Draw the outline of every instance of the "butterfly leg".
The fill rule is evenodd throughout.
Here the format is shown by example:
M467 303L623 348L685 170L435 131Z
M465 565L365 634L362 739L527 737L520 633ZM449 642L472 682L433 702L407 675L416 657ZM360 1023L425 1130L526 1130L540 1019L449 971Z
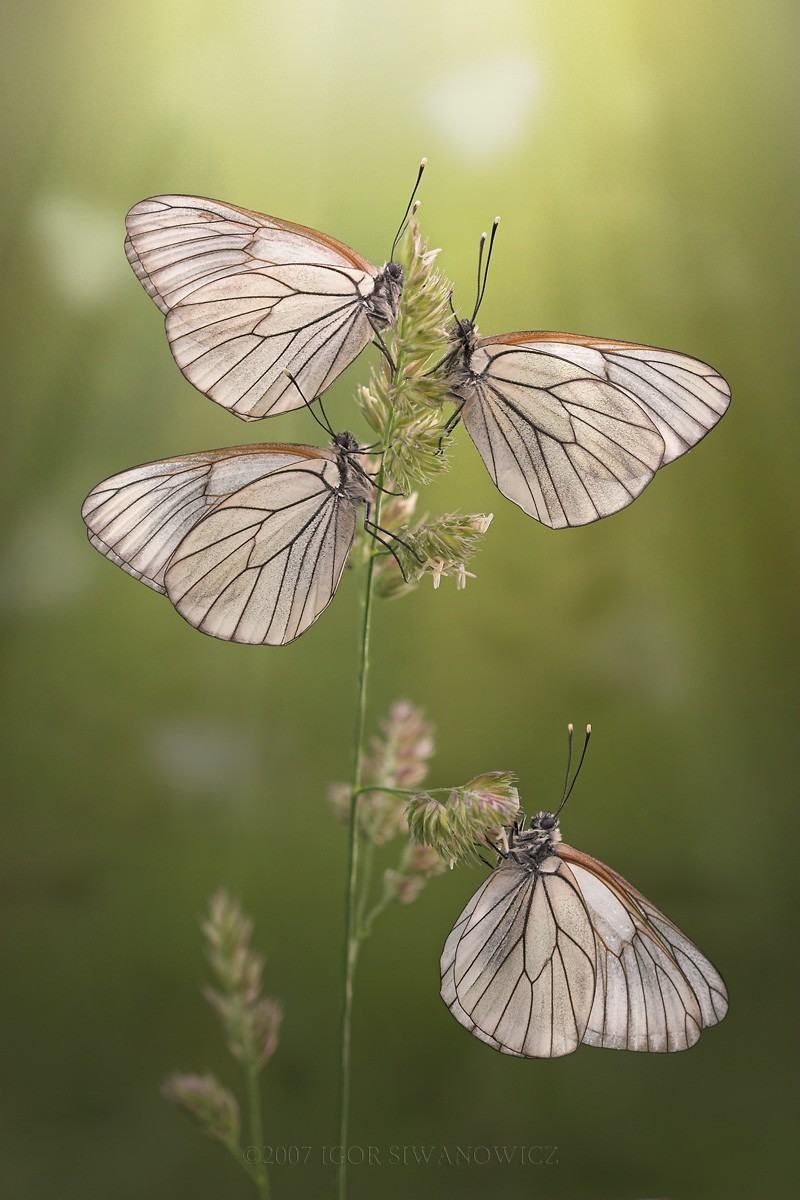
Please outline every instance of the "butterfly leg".
M373 343L381 352L384 356L393 375L396 371L396 364L382 337L377 327L371 323L374 335Z
M488 839L487 838L487 843L498 855L504 859L508 859L508 854L501 849Z
M364 526L367 533L376 541L385 548L388 553L393 557L400 571L405 583L408 584L409 580L401 561L390 542L384 540L376 531L376 527L372 527L365 519Z
M461 399L456 408L449 418L444 427L438 445L436 453L440 456L443 452L443 444L446 438L450 436L461 420L461 415L465 402Z
M376 531L391 539L400 543L416 560L420 565L424 565L424 561L410 545L401 538L395 532L389 531L377 525L373 522L367 516L365 520L365 528L374 536Z

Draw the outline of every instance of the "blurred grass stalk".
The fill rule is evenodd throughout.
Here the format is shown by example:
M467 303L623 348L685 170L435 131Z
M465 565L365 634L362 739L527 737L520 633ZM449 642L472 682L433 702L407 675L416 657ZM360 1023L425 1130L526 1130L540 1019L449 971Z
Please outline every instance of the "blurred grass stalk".
M240 1065L244 1076L250 1145L242 1147L240 1107L235 1095L212 1075L173 1074L162 1084L162 1094L191 1118L205 1134L224 1145L253 1182L261 1200L269 1200L270 1188L264 1156L260 1079L261 1073L277 1049L282 1010L277 1001L262 994L263 958L251 947L252 921L225 891L220 890L211 897L207 917L202 926L208 958L216 985L205 989L205 998L220 1019L229 1052Z
M368 387L360 388L358 399L363 414L376 433L383 449L377 474L373 527L380 527L387 482L407 494L415 482L425 482L446 467L444 456L430 454L432 439L440 423L438 412L447 392L440 380L426 372L430 356L443 339L448 309L449 285L434 268L435 252L427 251L414 218L416 207L410 210L411 218L400 256L404 269L404 289L391 343L391 364L388 357L372 373ZM346 882L340 1063L338 1200L346 1200L351 1084L352 1009L355 971L363 930L358 918L359 856L360 843L359 798L364 784L367 759L366 724L373 603L376 591L378 554L370 544L364 570L349 811L347 878Z

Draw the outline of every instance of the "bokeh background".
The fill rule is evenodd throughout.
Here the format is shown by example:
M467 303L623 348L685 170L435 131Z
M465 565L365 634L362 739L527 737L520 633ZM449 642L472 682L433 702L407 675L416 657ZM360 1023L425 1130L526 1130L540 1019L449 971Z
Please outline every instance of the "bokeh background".
M797 348L789 333L796 278L796 5L789 1L648 3L311 0L142 0L137 4L9 0L3 44L3 435L3 805L0 1177L3 1195L64 1200L247 1196L248 1180L158 1097L159 1080L173 1068L212 1069L234 1080L199 988L204 971L197 924L208 893L225 883L254 914L270 990L286 1004L284 1038L264 1084L268 1143L313 1146L312 1163L275 1172L276 1198L330 1196L334 1180L318 1160L334 1139L344 836L325 806L327 783L346 774L353 718L358 579L350 575L326 618L292 648L259 650L217 643L192 632L169 607L88 548L78 512L85 492L110 472L160 456L245 440L318 438L304 413L246 428L194 392L172 364L158 314L130 273L122 251L122 219L131 202L158 191L197 191L315 225L382 261L421 153L431 157L421 216L463 309L471 296L477 235L499 211L504 219L481 324L485 332L535 327L599 333L683 349L717 364L733 385L731 414L698 450L665 471L633 508L588 530L550 533L497 496L462 430L450 475L424 495L424 508L496 512L473 582L380 605L376 618L371 723L399 696L422 703L439 728L435 783L449 783L490 767L515 768L529 806L550 803L560 786L565 722L593 720L597 738L566 818L566 838L619 868L690 932L728 978L730 1018L688 1054L666 1058L583 1051L557 1063L510 1062L469 1038L438 1001L438 958L443 938L481 873L460 868L384 919L362 957L356 1001L353 1139L357 1145L557 1145L557 1167L355 1168L351 1193L357 1197L755 1197L778 1193L797 1155L790 1092L796 1021L795 626L793 515L797 492ZM334 424L353 425L352 391L371 351L332 390Z

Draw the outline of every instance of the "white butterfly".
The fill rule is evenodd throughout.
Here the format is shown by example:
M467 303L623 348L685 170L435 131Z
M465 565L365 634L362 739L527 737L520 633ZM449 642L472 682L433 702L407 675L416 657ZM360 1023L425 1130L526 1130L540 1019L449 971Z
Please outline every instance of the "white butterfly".
M166 318L166 332L174 358L183 374L198 390L242 419L255 420L298 408L302 402L290 386L285 372L289 370L306 396L319 396L367 345L396 319L403 283L403 267L391 260L379 269L342 242L309 228L226 203L194 196L162 195L138 202L127 214L125 250L134 272ZM423 158L413 193L392 246L393 254L425 166Z
M721 1022L728 1009L726 986L716 969L672 922L613 869L562 842L557 815L571 791L569 787L556 813L541 812L511 830L497 867L465 907L445 944L441 960L441 996L457 1020L478 1038L502 1053L522 1057L556 1057L573 1052L581 1044L638 1051L669 1052L690 1048L704 1029Z
M480 282L472 318L455 322L452 349L440 365L445 369L456 408L445 429L448 433L462 419L498 490L528 514L551 528L584 525L623 509L639 495L660 468L695 446L723 416L730 402L730 387L713 367L686 355L635 343L574 334L533 331L478 338L474 321L485 290L491 244L485 274Z
M354 538L358 510L366 504L365 527L379 542L382 531L369 520L369 506L375 495L356 440L349 432L335 435L330 448L277 444L238 446L154 462L122 472L95 486L81 509L91 544L125 571L168 598L190 625L211 636L241 643L279 645L289 643L306 631L328 606L337 588Z

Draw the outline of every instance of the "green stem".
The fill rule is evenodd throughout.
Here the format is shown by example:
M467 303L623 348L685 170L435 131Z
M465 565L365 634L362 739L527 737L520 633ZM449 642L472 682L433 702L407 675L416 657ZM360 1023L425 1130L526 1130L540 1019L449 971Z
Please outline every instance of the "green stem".
M395 899L395 892L393 888L385 886L382 897L362 919L360 925L360 936L363 941L371 932L373 924L379 915L386 910Z
M251 1060L245 1067L250 1125L250 1135L252 1144L257 1148L257 1158L252 1170L252 1174L259 1196L263 1200L268 1200L270 1190L266 1166L263 1160L263 1130L258 1066Z
M374 845L371 841L367 841L362 860L362 876L359 889L360 893L357 906L356 931L359 942L363 939L364 919L372 881L372 869L374 858Z
M239 1165L254 1183L257 1189L260 1187L259 1182L258 1169L256 1165L250 1163L246 1156L245 1151L238 1142L230 1140L225 1140L221 1143L227 1149ZM261 1147L258 1153L262 1153Z
M358 789L357 797L368 793L377 792L401 796L413 797L419 795L433 795L441 793L451 793L457 788L453 787L421 788L417 789L407 789L378 785L369 785Z
M365 750L364 738L366 723L367 689L369 670L369 655L374 583L375 556L370 553L365 569L358 673L350 805L343 974L344 982L341 1027L339 1115L339 1150L341 1158L338 1170L338 1200L347 1200L347 1165L351 1079L351 1050L353 986L360 939L357 921L357 893L359 849L358 800L361 793ZM377 479L374 519L380 525L385 472L383 455ZM391 435L392 419L390 414L385 440L387 444Z

